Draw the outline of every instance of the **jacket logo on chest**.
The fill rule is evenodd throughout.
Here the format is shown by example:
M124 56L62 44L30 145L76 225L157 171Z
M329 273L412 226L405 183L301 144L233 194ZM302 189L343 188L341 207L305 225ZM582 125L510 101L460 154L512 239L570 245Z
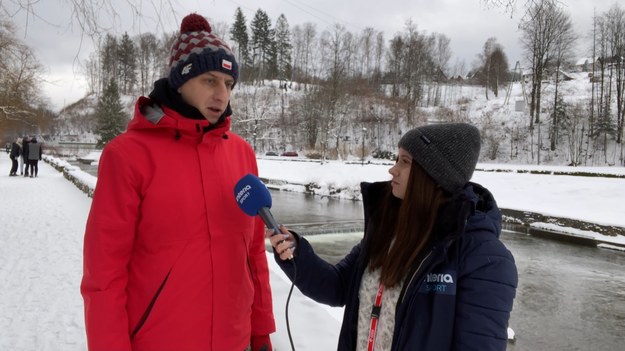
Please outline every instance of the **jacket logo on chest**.
M437 272L429 272L425 277L423 281L419 290L419 293L430 294L434 294L455 295L456 291L456 271L448 270Z

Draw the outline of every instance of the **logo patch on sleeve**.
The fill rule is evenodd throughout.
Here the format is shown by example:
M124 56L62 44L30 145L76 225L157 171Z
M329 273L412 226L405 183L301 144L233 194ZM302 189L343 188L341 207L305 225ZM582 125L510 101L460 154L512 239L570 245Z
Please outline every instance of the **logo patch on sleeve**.
M435 272L431 272L426 275L424 281L423 281L419 290L419 293L428 294L435 294L456 295L456 288L457 284L456 279L456 271L452 270L444 270L446 271Z

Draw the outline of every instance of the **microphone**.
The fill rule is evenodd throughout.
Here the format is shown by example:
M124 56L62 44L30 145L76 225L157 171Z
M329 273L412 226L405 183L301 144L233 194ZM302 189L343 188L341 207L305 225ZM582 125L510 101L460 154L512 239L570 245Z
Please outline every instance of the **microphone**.
M238 181L234 188L234 193L235 199L240 208L249 216L253 216L260 215L267 227L274 230L274 235L280 233L279 226L270 211L272 204L272 198L266 186L261 182L259 178L252 174L247 174Z
M253 216L260 215L267 227L274 230L274 235L280 233L279 226L270 211L272 204L272 198L266 186L261 182L259 178L252 174L247 174L238 181L234 188L234 193L235 199L240 208L249 216ZM286 317L287 331L292 350L295 350L290 330L289 313L288 307L295 283L297 273L297 268L293 259L293 254L289 258L293 264L293 275L292 284L287 298L285 310ZM264 346L261 351L267 350ZM284 242L282 239L279 243Z

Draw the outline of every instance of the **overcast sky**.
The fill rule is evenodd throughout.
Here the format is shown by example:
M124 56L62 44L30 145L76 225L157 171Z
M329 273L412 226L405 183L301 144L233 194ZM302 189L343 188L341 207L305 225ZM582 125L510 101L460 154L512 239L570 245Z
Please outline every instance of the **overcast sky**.
M226 22L232 24L236 7L242 8L248 24L258 9L262 8L270 17L273 25L280 14L285 14L290 26L310 22L316 23L318 32L328 29L335 23L340 23L353 33L358 33L368 26L383 32L387 40L405 28L406 21L411 19L421 33L442 33L451 39L452 65L463 60L467 69L471 66L486 40L491 37L496 37L498 42L503 45L511 67L523 59L517 27L522 14L520 7L512 16L501 9L488 9L483 7L480 0L385 0L262 0L109 0L117 5L112 9L103 6L97 13L100 24L118 36L127 31L132 35L142 32L154 32L173 31L179 28L180 19L190 12L197 12L207 17L213 22ZM55 109L74 102L85 94L85 83L81 76L81 64L94 50L93 40L87 35L81 35L79 23L72 16L70 2L84 3L80 0L47 0L34 3L30 12L20 11L13 12L13 20L18 26L18 36L34 49L46 72L44 91ZM584 41L591 29L593 10L600 14L607 11L617 1L613 0L561 0L565 10L571 15L575 30ZM2 6L6 8L13 6L11 1L2 1ZM580 49L579 57L587 56L587 52ZM142 13L141 19L131 14Z

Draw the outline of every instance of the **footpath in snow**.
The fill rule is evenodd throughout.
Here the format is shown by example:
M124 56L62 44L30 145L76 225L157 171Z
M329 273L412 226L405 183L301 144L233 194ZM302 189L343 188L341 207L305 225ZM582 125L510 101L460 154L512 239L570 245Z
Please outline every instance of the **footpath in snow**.
M83 235L91 199L50 165L45 162L39 162L39 178L0 177L0 281L2 285L0 293L0 350L77 351L86 349L86 339L84 334L83 303L79 290L82 268ZM336 349L342 309L325 307L310 300L294 289L289 308L290 323L297 351ZM273 257L269 257L274 310L278 331L270 337L276 350L290 350L285 321L285 306L290 283L274 262Z

